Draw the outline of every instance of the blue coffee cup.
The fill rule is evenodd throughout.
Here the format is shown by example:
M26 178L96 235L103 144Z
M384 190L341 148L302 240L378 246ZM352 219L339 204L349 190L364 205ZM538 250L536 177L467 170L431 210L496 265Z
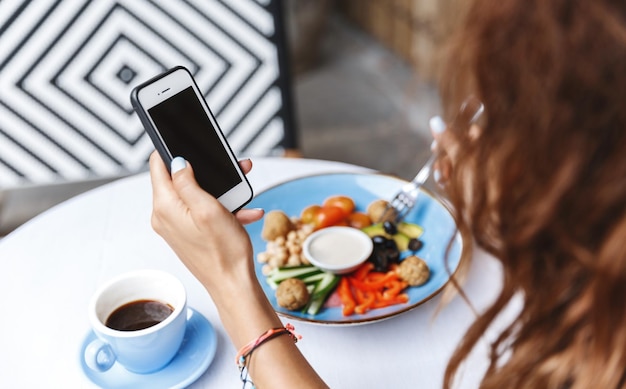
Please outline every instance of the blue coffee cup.
M116 362L131 372L145 374L157 371L166 366L176 355L182 343L185 334L187 313L185 288L179 279L168 273L158 270L141 270L123 274L111 280L99 288L91 300L88 313L91 326L97 338L87 345L84 355L86 365L93 370L101 372L108 371ZM125 307L138 306L144 303L169 307L171 313L159 312L160 317L155 316L154 321L147 324L148 328L141 328L142 325L112 328L111 320L112 314L122 312L131 323L138 314L133 309L124 314Z

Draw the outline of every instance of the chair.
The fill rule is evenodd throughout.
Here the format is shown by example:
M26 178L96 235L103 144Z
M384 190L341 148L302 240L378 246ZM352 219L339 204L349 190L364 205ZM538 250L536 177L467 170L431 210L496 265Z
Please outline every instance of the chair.
M297 154L298 145L292 105L282 0L129 0L63 1L0 1L0 231L9 229L42 210L81 191L114 179L145 170L148 156L153 148L129 102L129 93L134 86L175 65L182 65L191 70L236 154L240 157Z

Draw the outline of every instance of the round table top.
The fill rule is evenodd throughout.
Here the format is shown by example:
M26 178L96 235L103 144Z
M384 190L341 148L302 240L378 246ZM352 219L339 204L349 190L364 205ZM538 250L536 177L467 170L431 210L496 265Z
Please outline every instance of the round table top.
M189 306L209 320L217 334L217 352L208 369L189 387L196 388L226 388L240 385L238 369L233 362L236 351L230 343L209 295L150 226L151 190L149 174L141 173L97 188L62 203L28 222L0 241L0 299L3 312L0 324L0 387L23 388L68 388L96 387L81 369L80 348L90 331L86 313L88 302L98 286L118 274L140 268L154 268L168 271L180 278L187 288ZM455 298L435 315L441 302L441 294L417 308L390 319L365 325L337 327L295 322L296 329L304 338L297 344L309 361L332 388L399 388L406 387L439 388L448 359L474 317L471 308L459 298ZM281 182L306 175L339 172L370 172L366 168L342 163L309 159L257 158L249 178L256 194ZM483 252L477 251L463 288L477 309L483 309L493 300L501 285L501 271L498 263ZM486 367L486 345L479 345L464 372L460 387L475 388Z

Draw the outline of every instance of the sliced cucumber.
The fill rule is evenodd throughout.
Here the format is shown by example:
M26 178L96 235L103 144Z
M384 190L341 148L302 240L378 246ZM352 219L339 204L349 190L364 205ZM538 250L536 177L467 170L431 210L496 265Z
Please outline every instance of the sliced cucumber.
M318 313L322 307L327 298L337 285L341 277L329 272L324 272L322 278L318 281L307 305L304 310L308 315L314 315Z
M322 272L322 270L314 266L308 265L304 265L304 266L286 267L275 268L267 277L268 281L278 284L286 279L291 278L297 278L302 279Z
M307 285L310 295L309 301L302 311L308 314L313 315L317 314L330 294L339 282L340 277L332 273L323 271L315 266L309 265L303 265L303 266L275 268L266 278L266 282L275 290L281 282L290 278L297 278L303 281Z
M269 277L266 277L266 281L269 286L274 290L276 290L278 287L279 283L278 283L274 281Z
M308 276L300 279L307 285L312 284L316 284L325 277L325 272L321 271L318 273Z

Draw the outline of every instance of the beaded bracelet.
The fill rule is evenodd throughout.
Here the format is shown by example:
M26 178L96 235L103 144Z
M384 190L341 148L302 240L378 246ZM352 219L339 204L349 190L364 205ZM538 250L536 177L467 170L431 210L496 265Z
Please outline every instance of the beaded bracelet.
M288 323L284 327L274 328L268 330L257 338L242 347L237 354L236 359L236 363L240 372L240 378L242 381L245 388L248 383L254 388L254 384L248 379L247 364L249 358L255 349L257 348L267 341L284 334L288 334L292 338L295 344L296 342L303 337L295 332L295 327Z

